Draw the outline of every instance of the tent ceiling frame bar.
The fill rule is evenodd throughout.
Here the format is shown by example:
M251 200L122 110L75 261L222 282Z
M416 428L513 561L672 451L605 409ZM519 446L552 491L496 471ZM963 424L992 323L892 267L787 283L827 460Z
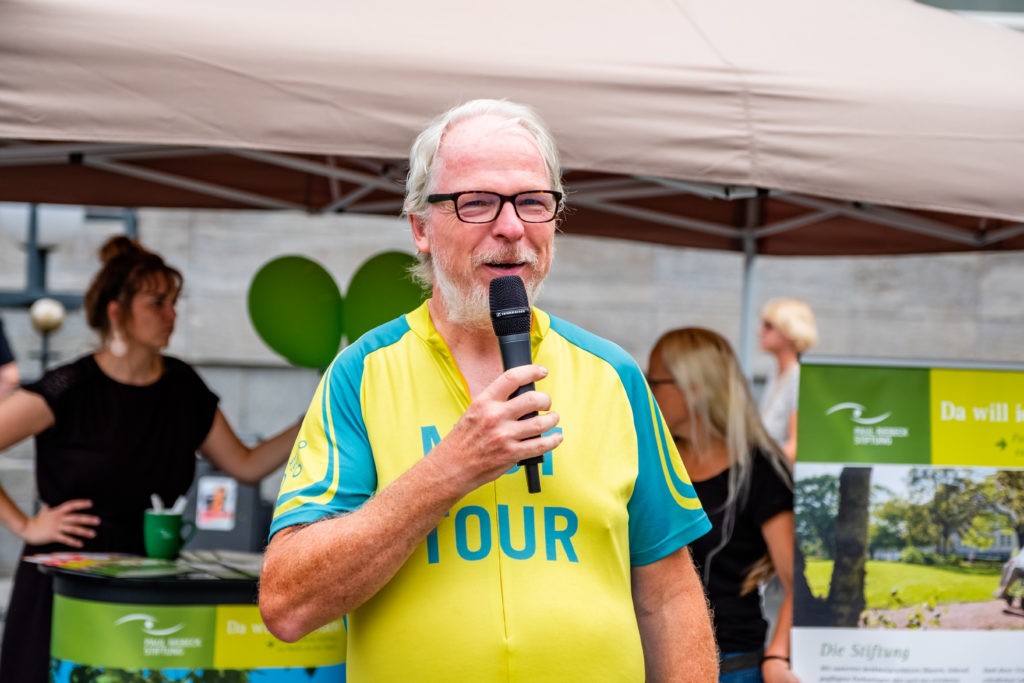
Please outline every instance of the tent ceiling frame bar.
M916 216L897 210L874 205L864 205L856 208L872 220L878 220L894 227L942 238L959 241L960 243L977 246L984 246L985 242L984 238L976 233L966 234L956 229L922 217Z
M364 185L340 197L318 210L321 213L332 213L347 209L349 207L360 199L375 191L375 187L368 185Z
M146 160L152 160L170 158L177 158L206 155L218 151L213 149L200 147L173 147L153 150L140 150L134 151L130 150L120 151L109 153L99 154L102 158L114 160L131 160L135 159Z
M403 209L404 199L395 199L393 200L379 200L371 202L367 202L349 207L352 212L358 212L392 214L396 216L400 215Z
M609 189L634 188L649 186L650 184L639 181L631 177L612 177L608 178L593 179L566 183L569 188L571 193L597 192Z
M381 173L381 163L385 164L390 170L400 170L400 175L396 178L404 187L405 172L404 167L408 161L404 159L397 161L380 160L376 161L362 157L347 157L336 155L331 155L335 160L341 158L355 166L359 166L376 175L381 175L381 177L388 177Z
M650 185L639 187L635 186L616 188L609 188L604 190L576 192L571 188L570 202L575 203L581 199L592 201L604 201L628 199L639 199L655 197L676 195L679 191L669 188Z
M584 198L576 198L574 203L608 213L620 215L661 224L734 239L741 236L737 229L729 226L668 214L658 211L636 207L591 200Z
M836 210L822 210L820 211L813 211L803 215L766 225L753 229L753 235L754 239L758 239L799 228L823 220L839 215L840 212Z
M709 198L730 200L745 199L758 196L758 188L746 186L717 185L706 183L678 180L645 175L634 175L633 177L644 182L657 184L676 189L677 191Z
M0 166L31 164L48 165L68 163L70 156L78 154L85 156L96 155L111 159L144 157L153 158L162 158L195 155L209 153L211 149L199 147L169 147L157 145L131 145L97 143L93 144L37 144L0 147Z
M306 210L302 205L234 189L211 183L144 168L93 156L85 156L82 160L83 165L122 175L182 189L198 193L265 208Z
M1009 226L995 230L990 233L986 233L984 237L984 242L986 245L993 244L1024 234L1024 223L1020 224Z
M369 185L375 188L397 194L404 193L404 187L386 178L343 168L333 167L327 164L294 157L278 153L253 150L231 149L224 152L240 157L290 169L314 174L329 178L347 181L360 185Z
M213 154L231 155L319 176L330 181L332 200L316 212L329 213L340 211L401 212L402 200L384 200L359 204L360 200L378 189L401 196L405 189L399 179L378 161L357 157L326 156L327 164L280 153L255 150L149 144L96 143L40 143L0 138L0 167L22 165L62 165L79 156L83 165L147 181L261 208L307 210L303 205L120 161L149 160ZM765 193L754 187L709 184L639 174L627 177L603 178L568 184L571 202L595 210L733 239L742 237L740 230L732 226L694 219L616 202L686 193L712 199L736 200L756 197ZM1024 223L1008 226L986 233L971 234L937 221L879 205L845 203L775 190L767 193L787 202L815 210L810 213L752 229L754 240L802 227L840 215L977 248L986 247L1024 234ZM346 163L368 169L366 173L336 166L336 159L345 159ZM338 180L356 184L356 188L344 195L340 194Z
M840 214L906 231L972 246L985 246L977 237L959 231L947 225L894 210L877 207L856 207L801 195L787 195L786 201L811 208L823 210L835 210Z

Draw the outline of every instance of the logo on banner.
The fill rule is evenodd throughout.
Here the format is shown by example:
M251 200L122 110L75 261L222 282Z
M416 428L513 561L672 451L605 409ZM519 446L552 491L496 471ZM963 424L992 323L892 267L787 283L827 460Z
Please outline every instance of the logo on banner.
M130 622L138 621L142 622L142 626L141 630L148 635L157 636L167 636L181 630L186 625L183 623L179 623L173 626L161 629L155 628L157 620L155 616L139 613L133 613L118 619L114 622L115 626Z
M825 411L825 415L830 415L844 411L848 411L848 419L855 425L853 429L853 445L882 446L892 446L895 439L901 439L909 437L909 429L904 426L892 426L882 424L892 415L891 411L875 415L865 415L868 410L866 406L855 402L841 402L833 405Z
M189 650L203 647L202 638L194 637L172 637L187 626L183 622L163 628L157 628L158 617L142 613L132 613L117 619L114 623L115 627L134 622L141 622L140 630L144 635L142 646L142 654L147 657L153 656L182 657Z

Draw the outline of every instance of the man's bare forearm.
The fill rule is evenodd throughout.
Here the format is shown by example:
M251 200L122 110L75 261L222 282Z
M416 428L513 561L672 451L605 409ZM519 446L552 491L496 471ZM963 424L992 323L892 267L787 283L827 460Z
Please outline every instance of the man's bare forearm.
M416 547L462 495L430 458L426 458L354 512L322 520L305 526L288 528L276 533L267 549L260 590L260 607L263 620L274 635L288 642L294 641L321 626L353 610L371 597L394 576Z
M670 681L704 681L711 683L718 680L718 662L717 649L704 590L694 569L688 548L682 549L649 565L634 567L632 571L633 598L644 654L647 680L662 683Z

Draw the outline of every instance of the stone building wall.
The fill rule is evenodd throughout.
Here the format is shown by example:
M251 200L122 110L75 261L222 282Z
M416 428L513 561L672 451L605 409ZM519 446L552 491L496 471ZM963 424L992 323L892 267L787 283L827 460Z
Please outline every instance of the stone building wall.
M140 210L139 238L183 272L186 285L180 300L178 324L168 352L192 363L221 398L222 409L241 436L250 441L275 433L305 410L319 377L315 371L290 367L263 344L248 321L246 291L255 272L266 261L285 254L301 254L324 264L344 291L356 268L379 251L414 251L407 224L401 220L350 216L313 216L292 213ZM822 339L814 353L851 356L1024 362L1024 324L1018 292L1024 287L1024 254L1007 253L873 258L759 258L755 273L757 305L774 296L795 296L807 300L817 315ZM543 308L620 344L644 366L649 348L662 332L675 326L700 325L715 328L738 344L743 263L741 255L594 238L559 236L555 264L539 303ZM107 236L123 231L117 221L88 220L56 239L49 256L48 283L52 289L83 291L98 266L96 250ZM35 502L30 441L0 452L0 483L25 510ZM26 381L40 375L39 339L23 309L0 309ZM26 281L22 226L0 225L0 289L21 289ZM96 341L79 311L73 311L49 342L59 364L94 349ZM0 528L0 577L11 574L20 544L11 533ZM771 358L756 351L750 365L756 383L772 370ZM262 488L265 498L273 498L279 477L271 475Z

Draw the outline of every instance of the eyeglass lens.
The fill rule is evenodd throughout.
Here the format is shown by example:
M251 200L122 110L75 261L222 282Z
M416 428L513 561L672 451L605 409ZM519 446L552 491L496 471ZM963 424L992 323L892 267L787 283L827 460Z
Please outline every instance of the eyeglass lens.
M496 218L505 200L500 194L487 192L469 192L460 195L456 202L456 208L459 219L468 222L490 222ZM557 208L557 201L552 193L540 191L535 192L526 192L515 195L510 199L519 218L526 222L547 222L554 218Z

